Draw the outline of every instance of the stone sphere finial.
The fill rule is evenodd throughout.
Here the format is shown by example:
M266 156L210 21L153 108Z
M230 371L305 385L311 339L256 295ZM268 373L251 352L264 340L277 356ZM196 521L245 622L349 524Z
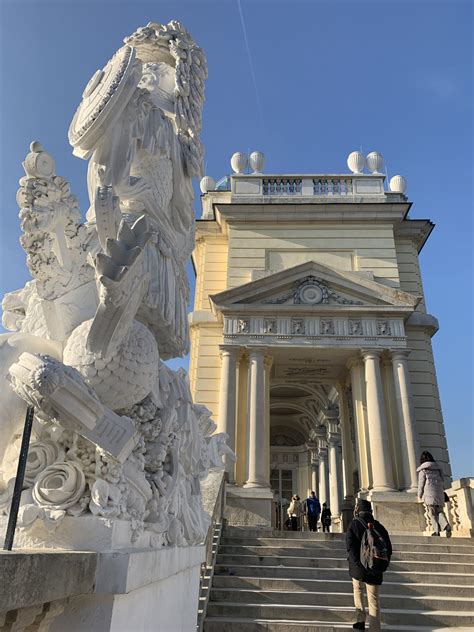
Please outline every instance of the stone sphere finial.
M384 160L383 155L376 151L373 151L368 154L366 158L367 168L368 166L369 171L375 175L380 175L384 166Z
M390 185L390 191L396 193L405 194L407 186L406 180L403 176L399 175L394 175L390 180L389 187Z
M200 184L200 189L203 194L205 194L209 191L215 190L216 186L216 182L215 179L210 176L205 176L201 179Z
M262 172L264 167L265 161L265 156L262 152L258 151L253 151L249 157L250 166L254 175Z
M244 172L248 165L248 155L242 152L237 152L232 155L230 163L234 173L239 174Z
M347 159L347 164L352 173L357 174L361 173L366 165L366 158L362 153L358 151L353 151L355 152L350 153Z
M44 151L42 145L37 141L33 141L30 145L30 153L28 153L23 164L26 173L29 177L46 178L50 178L55 175L55 163L53 158L48 153Z

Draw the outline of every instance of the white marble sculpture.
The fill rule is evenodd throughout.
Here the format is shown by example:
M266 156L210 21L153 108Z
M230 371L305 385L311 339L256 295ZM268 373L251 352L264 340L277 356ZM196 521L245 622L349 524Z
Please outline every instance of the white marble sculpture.
M79 521L85 515L133 521L132 538L147 529L154 534L153 544L193 544L204 540L208 522L201 505L200 483L211 467L222 467L222 456L228 452L225 435L217 435L208 410L193 403L185 372L170 370L161 360L187 354L189 343L187 308L189 292L185 266L194 246L193 177L201 175L203 151L199 138L206 72L205 55L178 21L164 25L152 23L132 34L107 64L91 77L70 127L69 138L76 155L89 160L88 183L90 206L84 224L67 182L56 174L54 160L34 141L23 164L26 175L20 181L18 198L22 231L21 241L33 279L24 288L3 297L3 325L13 333L0 337L0 511L8 513L26 407L34 405L35 418L20 512L20 526L26 530L41 520L52 530L68 515Z

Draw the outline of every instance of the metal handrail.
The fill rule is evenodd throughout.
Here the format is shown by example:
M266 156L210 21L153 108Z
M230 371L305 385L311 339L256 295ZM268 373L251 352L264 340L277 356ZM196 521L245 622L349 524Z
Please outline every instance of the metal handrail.
M34 416L34 408L30 404L27 408L18 463L8 522L4 543L4 550L11 551L13 546L14 538L24 481L30 440Z
M198 612L197 631L202 632L207 610L217 554L220 543L222 532L225 503L226 479L226 473L223 472L212 515L205 542L206 549L205 560L201 565Z

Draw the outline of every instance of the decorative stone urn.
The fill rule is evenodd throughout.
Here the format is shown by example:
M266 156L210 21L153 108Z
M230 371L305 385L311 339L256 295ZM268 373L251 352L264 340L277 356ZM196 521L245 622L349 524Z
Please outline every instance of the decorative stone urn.
M244 172L248 165L248 157L246 153L241 152L237 152L232 155L230 163L233 170L237 175Z
M205 176L201 179L200 184L200 189L203 194L205 194L209 191L215 190L216 186L216 182L215 179L210 176Z
M389 187L390 185L390 191L397 193L403 194L406 192L407 184L406 180L403 176L399 175L394 175L390 180Z
M366 165L366 158L362 153L358 151L353 151L355 152L350 153L347 159L347 164L352 173L358 174L361 173Z
M250 154L249 159L251 169L254 174L262 173L264 167L265 161L265 155L259 151L255 151Z
M367 167L372 174L376 175L380 174L384 166L384 160L383 155L376 151L373 151L368 154L366 158Z

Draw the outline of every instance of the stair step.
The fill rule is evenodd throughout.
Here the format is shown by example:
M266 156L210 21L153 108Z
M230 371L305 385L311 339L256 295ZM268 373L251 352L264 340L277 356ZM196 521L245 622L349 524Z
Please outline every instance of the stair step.
M275 538L262 536L258 537L235 537L224 535L221 539L221 545L248 546L273 546L278 547L315 548L340 549L345 550L345 536L337 537L339 538L322 536L309 538L295 538L279 537ZM470 538L442 538L418 537L406 541L395 539L395 536L391 538L394 550L413 550L421 547L425 550L433 551L474 553L474 541Z
M310 567L270 566L242 564L225 565L219 563L215 568L215 574L224 575L263 577L287 578L290 576L294 579L345 579L350 582L347 565L343 568L321 568L317 569ZM428 580L433 583L442 584L453 582L457 584L474 586L474 574L459 572L428 572L424 571L418 572L402 570L397 571L390 569L383 575L386 581L424 582Z
M320 592L324 590L328 592L351 592L351 581L346 577L340 580L315 578L309 579L299 579L289 578L214 575L213 582L213 588L240 588L284 591L288 593L295 591ZM414 583L405 581L396 582L384 580L383 590L395 595L402 594L436 596L436 595L472 598L474 590L472 586L456 584L452 582L447 583L430 583L430 578L425 582Z
M204 632L332 632L352 629L354 610L351 580L349 576L344 534L276 531L265 529L230 527L223 531L217 555L204 628ZM424 536L394 535L392 539L394 551L390 568L384 575L384 582L381 593L383 632L437 632L452 629L474 632L474 540L467 538L432 538Z
M326 621L351 622L354 618L354 606L334 606L271 604L266 604L235 602L228 602L222 603L211 601L208 605L208 613L210 617L216 616L237 617L252 619L283 619L293 621ZM390 609L384 607L382 594L382 615L383 621L390 624L413 625L463 626L474 626L474 611L455 612L441 609L434 610L416 609Z
M347 568L347 560L343 557L329 557L325 558L321 557L299 556L273 555L255 555L245 554L228 555L224 553L218 553L217 558L217 564L230 566L248 564L248 565L306 567L317 568ZM450 572L459 573L470 573L474 574L474 562L466 562L436 561L398 560L396 559L391 562L389 569L395 571L401 570L414 571Z
M332 607L336 608L340 606L353 607L353 595L351 589L351 584L347 583L346 590L341 592L313 591L296 591L288 592L276 590L260 590L245 588L213 588L211 592L211 598L213 602L226 602L231 601L257 604L274 604L320 606ZM467 597L413 595L405 588L405 593L397 595L391 594L389 588L385 588L383 595L383 605L389 609L395 609L418 610L422 608L435 609L440 608L447 611L455 611L460 613L472 610L472 595Z
M352 629L352 623L334 622L327 621L323 622L314 620L304 621L258 619L250 621L246 619L239 618L219 617L207 617L204 626L204 632L320 632L335 632L344 631ZM383 632L450 632L453 628L425 626L402 625L397 624L393 625L382 625ZM462 626L455 626L456 632L472 632L474 628Z
M224 532L224 538L229 538L248 539L257 538L296 540L308 540L332 542L345 541L345 533L326 533L303 531L305 532L278 531L266 528L227 527ZM436 545L441 545L445 544L447 539L443 533L440 538L434 538L430 536L420 535L390 534L391 539L393 543L415 543L420 544L427 543L432 543ZM473 542L472 538L458 537L451 537L448 542L461 546L473 547Z
M347 552L345 548L332 549L311 547L307 546L301 547L283 547L262 545L258 546L246 545L239 546L223 544L219 549L219 554L232 555L251 554L269 556L308 557L330 558L335 557L347 558ZM394 550L393 554L392 561L400 560L413 561L442 561L448 559L453 563L467 562L474 563L474 552L450 552L447 559L445 551L405 550Z

